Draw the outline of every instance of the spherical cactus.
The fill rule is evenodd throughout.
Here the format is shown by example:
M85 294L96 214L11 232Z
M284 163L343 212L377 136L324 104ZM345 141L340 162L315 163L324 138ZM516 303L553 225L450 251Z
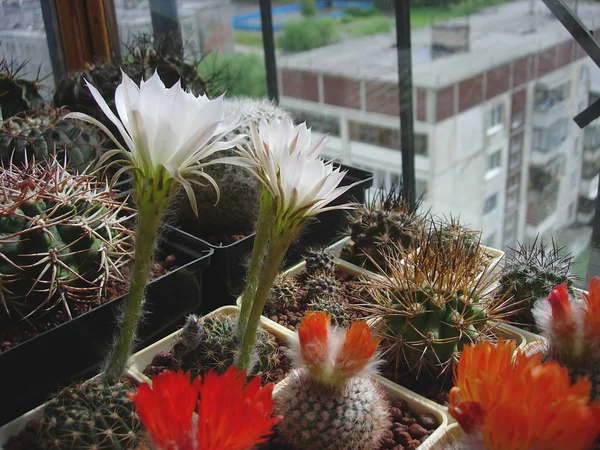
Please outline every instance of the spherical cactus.
M547 298L536 302L532 312L536 324L545 340L534 344L536 348L541 348L547 359L554 360L567 367L572 378L576 379L580 375L589 376L593 389L592 395L596 398L600 398L600 277L594 277L589 281L588 291L581 300L571 299L569 295L567 284L562 284L555 287Z
M459 355L463 345L494 336L493 330L504 318L508 311L505 298L496 298L490 288L497 281L491 272L484 272L480 279L473 278L479 263L476 258L453 258L455 253L448 255L440 254L438 245L429 241L407 262L401 262L396 253L401 253L401 249L393 248L386 256L387 273L381 272L382 276L363 282L374 302L368 306L372 317L382 319L378 332L382 337L382 347L384 354L390 358L403 358L394 362L406 372L412 372L418 377L423 371L434 378L450 372Z
M366 322L355 322L348 331L331 327L329 314L320 312L307 312L298 330L299 343L294 343L291 353L297 366L284 381L275 398L274 413L282 415L284 419L276 426L277 438L282 444L304 449L358 450L377 449L391 425L390 406L385 395L372 376L376 365L374 361L378 340L371 337Z
M350 223L348 231L352 241L352 245L344 250L343 257L355 262L364 267L371 269L385 265L385 259L381 252L388 246L393 244L409 251L416 249L418 245L418 241L423 236L425 228L423 217L418 213L418 204L414 206L403 199L401 186L395 186L387 193L381 191L374 197L370 204L360 206L350 213Z
M178 217L184 222L187 229L191 229L200 235L228 233L251 233L254 229L258 216L261 191L261 185L258 179L244 167L228 164L214 164L205 168L205 172L214 179L219 187L220 199L217 204L217 194L213 187L205 182L200 185L193 185L198 209L198 219L193 212L187 196L183 189L179 190L176 201ZM224 138L230 140L243 134L250 136L248 121L263 118L269 121L280 120L290 118L286 111L267 100L246 98L226 98L224 102L225 114L239 117L243 124ZM217 158L236 155L236 149L231 149L216 154L211 158ZM243 142L248 145L252 145L248 136Z
M0 168L0 272L0 296L3 312L17 319L60 305L70 317L70 306L77 302L98 303L108 278L122 278L119 269L131 261L132 232L122 224L132 213L123 200L118 200L108 186L91 175L75 175L68 173L63 165L56 158L46 161L30 162L23 168L12 165Z
M234 364L238 357L241 339L236 330L236 318L232 316L211 317L199 319L195 316L189 316L186 321L186 325L178 339L178 343L175 347L175 358L180 364L180 368L185 371L190 371L193 377L203 374L207 370L212 369L222 374L227 368ZM274 337L267 332L259 328L257 332L257 339L249 373L256 375L263 375L268 378L270 370L274 367L279 357L277 344ZM199 342L194 349L193 344Z
M306 271L309 276L312 276L320 273L328 275L334 275L336 266L335 258L328 248L317 249L308 249L306 256Z
M440 250L449 253L456 253L466 258L475 257L481 255L481 232L472 230L465 225L461 223L459 219L451 216L450 218L444 218L437 223L433 222L429 231L429 238L433 244L439 246Z
M565 256L561 255L562 249L557 247L553 241L551 248L536 239L530 246L520 245L518 250L509 256L502 267L499 283L499 291L501 295L510 294L514 305L519 309L512 320L529 330L536 331L532 310L536 301L546 299L554 287L565 283L570 291L575 278L570 269L572 257L569 255Z
M132 390L125 383L105 384L100 381L92 381L66 388L48 402L45 406L38 430L38 448L44 450L56 449L60 450L117 449L137 448L142 442L143 427L136 412L133 402L128 395Z
M305 281L306 293L306 300L309 301L319 298L329 297L334 298L338 295L339 289L339 285L337 279L333 276L319 273L314 276L310 277Z
M68 168L80 173L94 164L107 143L107 137L101 130L84 122L76 120L60 120L68 111L53 109L32 111L15 116L5 121L0 129L0 161L6 165L11 161L15 164L22 165L25 161L34 159L41 160L55 154L62 160L66 156Z
M307 310L314 311L322 311L330 314L334 325L340 327L345 327L350 324L351 317L347 306L338 299L329 297L317 297L314 301L308 304Z
M279 311L283 308L288 308L296 303L296 294L300 286L295 277L279 274L275 279L268 296L265 305L265 312L268 314L273 314Z
M39 93L40 87L39 79L29 80L20 77L25 67L25 63L17 66L11 61L4 59L0 61L0 120L5 120L24 111L41 108L43 104L43 99Z

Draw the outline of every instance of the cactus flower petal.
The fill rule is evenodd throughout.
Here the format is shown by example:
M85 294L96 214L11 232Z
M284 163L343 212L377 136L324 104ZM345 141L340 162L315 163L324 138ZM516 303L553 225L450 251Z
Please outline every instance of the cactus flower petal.
M586 307L584 318L584 325L587 339L589 339L589 345L596 349L598 351L600 351L600 277L593 277L588 284L588 294L584 296Z
M153 385L151 389L147 383L142 383L135 394L130 394L130 398L134 401L140 419L148 431L154 443L162 450L192 449L193 436L191 432L193 414L196 406L200 384L200 378L190 381L189 373L166 371L153 378Z
M308 369L313 373L321 373L324 369L324 365L330 360L330 349L329 340L331 332L331 313L309 311L303 318L298 329L301 356Z
M374 356L380 341L380 339L371 336L371 332L366 322L361 321L353 323L346 333L344 342L342 347L336 358L335 369L341 375L348 378L355 375L366 367L370 363Z

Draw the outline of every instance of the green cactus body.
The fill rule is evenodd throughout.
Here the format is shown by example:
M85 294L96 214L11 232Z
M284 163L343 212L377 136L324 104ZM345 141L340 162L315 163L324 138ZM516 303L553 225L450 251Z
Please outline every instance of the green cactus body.
M477 256L480 251L481 247L480 243L481 239L481 233L470 229L464 225L460 223L459 218L451 217L442 221L438 224L433 223L433 229L431 234L434 244L439 246L444 252L451 253L454 249L454 247L458 245L462 256L467 258Z
M284 308L288 308L296 303L295 296L300 285L299 284L294 277L279 274L276 278L270 291L265 304L265 312L268 314L274 314Z
M0 120L5 120L15 115L28 110L42 108L43 100L39 92L40 85L38 80L27 80L18 77L18 73L22 70L23 66L13 69L8 62L5 60L0 61L0 107L1 109Z
M570 255L564 256L560 255L561 249L553 243L550 249L541 241L538 245L537 238L530 246L520 245L519 249L507 258L501 271L499 283L499 295L507 294L512 296L512 302L518 310L512 320L532 331L536 331L535 321L531 311L536 301L546 299L554 287L566 283L570 292L574 282L574 276L570 270L572 257Z
M320 249L312 249L308 250L305 260L306 262L306 273L311 276L321 273L328 275L334 275L336 266L335 262L335 258L328 248L324 248Z
M96 162L99 155L105 148L107 137L102 131L82 121L72 120L64 121L60 118L67 113L63 110L40 110L27 112L11 118L3 123L2 129L0 129L0 161L6 165L12 160L15 164L23 165L26 161L45 159L56 153L60 161L66 156L69 169L81 173Z
M180 362L180 367L185 371L190 371L193 377L200 375L207 370L214 370L221 374L237 360L241 339L236 332L236 318L232 316L211 317L199 319L195 316L190 316L175 348L175 359ZM278 347L274 337L259 327L250 374L268 377L270 371L275 365L278 360ZM195 322L197 326L192 326Z
M66 388L46 404L38 430L38 448L45 450L55 449L60 450L118 449L138 448L142 441L141 437L144 428L137 414L132 400L128 397L128 393L133 391L124 383L106 385L99 381L91 381L86 383Z
M335 298L339 292L339 285L337 280L334 276L321 273L317 273L317 274L309 278L305 281L306 293L306 300L311 301L320 298L326 298L324 297Z
M312 379L304 369L296 369L291 372L275 399L274 413L283 415L282 421L277 426L278 439L295 448L313 450L368 450L377 449L391 423L388 403L385 395L371 377L353 377L341 388L335 388L324 385Z
M5 313L17 319L60 304L70 316L70 306L75 302L98 303L106 281L111 277L120 277L119 268L131 261L132 232L122 224L125 217L123 213L132 213L125 205L116 199L106 184L89 175L71 175L58 161L54 160L30 163L24 169L12 165L7 168L0 167L0 250L2 254L0 261L0 299Z

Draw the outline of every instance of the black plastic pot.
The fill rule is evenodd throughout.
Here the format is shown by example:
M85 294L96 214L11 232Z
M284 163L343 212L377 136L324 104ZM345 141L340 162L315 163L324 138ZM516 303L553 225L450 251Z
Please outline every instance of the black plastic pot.
M111 343L117 331L117 318L126 301L126 294L0 354L0 426L45 402L48 396L73 380L81 380L89 378L95 374L106 357ZM170 230L159 247L160 256L175 255L179 268L149 283L145 303L145 315L139 328L136 349L142 348L173 332L181 326L185 315L201 310L202 282L202 272L209 264L213 251L196 239L176 230Z
M242 291L244 285L247 265L252 251L254 240L254 234L228 245L220 246L210 244L199 237L197 238L214 251L210 265L204 272L202 313L207 313L222 306L235 303L236 298ZM323 213L309 224L298 240L293 244L286 255L283 267L289 267L302 259L306 249L315 246L327 246L338 240L348 223L347 210L336 210ZM373 174L364 170L342 165L342 169L348 171L341 185L348 185L359 182L336 200L333 204L342 204L352 202L364 203L366 190L372 186L373 180ZM182 230L186 231L185 225L178 225Z

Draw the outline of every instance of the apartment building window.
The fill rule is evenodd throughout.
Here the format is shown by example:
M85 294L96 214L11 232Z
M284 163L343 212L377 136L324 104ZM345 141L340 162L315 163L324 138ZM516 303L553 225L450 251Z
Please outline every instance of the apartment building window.
M571 81L564 83L557 87L552 89L548 89L543 87L536 89L535 96L535 101L534 108L540 111L546 111L565 100L569 97L571 89Z
M295 123L299 124L305 122L307 126L316 132L338 137L340 136L340 119L336 117L315 113L296 110L290 110Z
M492 134L500 130L504 127L504 104L500 104L491 109L488 113L487 126L487 130L488 134Z
M519 192L518 190L515 190L508 192L506 196L506 209L512 209L516 207L518 203L519 196Z
M380 127L353 121L349 121L350 139L353 140L384 147L396 150L400 150L400 130L392 128ZM414 138L415 152L417 155L428 156L428 136L425 134L415 134Z
M567 119L561 119L548 128L534 128L532 141L534 150L545 153L554 149L562 143L566 138L568 134L569 126Z
M520 167L519 166L521 162L521 154L519 153L511 153L509 159L509 165L510 169L514 169L518 167Z
M524 120L525 114L523 109L512 114L511 123L511 130L514 130L521 127L524 123Z
M511 175L509 176L507 182L507 189L509 190L516 189L519 187L520 183L520 173L515 173L517 174Z
M415 134L414 138L415 146L415 154L418 155L424 156L428 156L428 135L424 134Z
M499 150L495 152L488 156L488 171L490 171L501 167L502 165L502 152L503 151Z
M492 212L497 208L498 195L497 192L486 199L484 205L484 214L488 214Z

